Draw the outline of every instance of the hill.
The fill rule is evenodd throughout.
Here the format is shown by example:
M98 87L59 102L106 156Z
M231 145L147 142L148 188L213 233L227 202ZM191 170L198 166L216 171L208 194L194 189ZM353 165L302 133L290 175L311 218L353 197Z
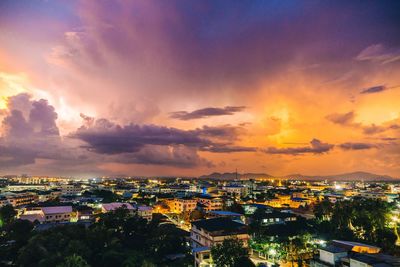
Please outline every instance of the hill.
M264 173L243 173L243 174L232 172L225 173L221 173L215 172L208 175L203 175L198 178L205 179L232 180L236 179L236 175L238 179L271 178L291 179L306 180L326 180L349 181L382 181L393 180L397 179L390 176L358 171L359 172L343 173L344 174L324 175L319 176L315 175L294 174L282 176L276 176Z

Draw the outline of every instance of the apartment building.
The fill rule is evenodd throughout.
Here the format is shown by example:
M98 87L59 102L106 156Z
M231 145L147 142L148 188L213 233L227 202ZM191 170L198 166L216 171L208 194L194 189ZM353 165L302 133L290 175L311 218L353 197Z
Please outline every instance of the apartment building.
M82 190L81 186L78 184L63 184L65 185L61 185L61 195L66 196L76 196L81 194Z
M211 211L222 210L223 204L222 199L217 197L214 197L206 195L200 195L197 199L200 204L204 205L204 209L206 212Z
M196 208L197 203L197 199L188 197L183 197L185 198L176 198L171 201L167 202L169 203L170 210L175 213L191 212L192 211Z
M20 192L16 193L12 192L6 192L2 194L3 199L2 204L3 202L5 203L13 206L14 207L19 207L38 202L39 198L37 194L29 192Z

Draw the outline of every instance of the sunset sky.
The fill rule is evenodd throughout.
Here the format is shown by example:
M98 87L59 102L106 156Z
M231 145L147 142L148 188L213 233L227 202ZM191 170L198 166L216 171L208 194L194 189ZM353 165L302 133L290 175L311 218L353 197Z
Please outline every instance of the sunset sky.
M277 175L298 174L321 175L363 171L400 177L400 1L162 1L77 1L1 0L0 5L0 174L63 175L85 176L102 175L182 175L193 176L218 171L261 172Z

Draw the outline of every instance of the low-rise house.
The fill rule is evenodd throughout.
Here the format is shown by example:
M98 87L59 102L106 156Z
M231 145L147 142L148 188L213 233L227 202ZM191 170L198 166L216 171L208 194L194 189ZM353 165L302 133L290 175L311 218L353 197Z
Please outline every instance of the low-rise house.
M78 206L76 210L76 220L79 221L90 221L94 219L94 209L88 206Z
M319 257L310 262L311 267L339 266L354 267L378 267L400 266L400 259L396 257L380 253L380 248L373 246L356 242L333 240L329 246L319 249Z
M326 247L319 249L319 258L314 260L311 262L311 266L315 267L334 266L339 266L340 264L341 259L347 256L348 254L348 250L344 248L330 245Z
M136 207L136 214L140 217L147 220L147 221L151 221L152 220L153 208L148 206L141 205Z
M207 213L207 217L210 218L228 218L234 221L243 222L244 222L245 218L243 214L233 212L229 211L224 211L219 210L215 211L210 211Z
M102 208L101 209L103 213L105 213L109 212L114 211L117 209L121 208L125 208L132 213L136 210L135 209L131 204L127 203L118 202L114 202L112 203L108 203L102 204Z
M55 206L51 207L40 207L26 208L20 216L19 214L19 218L24 220L28 220L32 222L38 221L40 223L53 223L70 222L71 218L72 210L72 206Z
M241 240L246 248L248 245L249 237L246 225L232 220L228 218L222 217L224 218L216 218L203 220L199 220L192 223L191 234L191 243L195 259L195 267L206 266L212 266L212 261L210 252L212 246L222 243L226 239L231 239L233 238Z
M283 224L290 221L295 221L297 220L297 216L294 214L290 212L284 212L273 210L275 211L269 212L264 213L262 219L262 224L264 225L279 224Z
M376 254L364 254L356 253L349 256L349 261L350 267L379 267L400 266L400 258L385 254L378 253Z

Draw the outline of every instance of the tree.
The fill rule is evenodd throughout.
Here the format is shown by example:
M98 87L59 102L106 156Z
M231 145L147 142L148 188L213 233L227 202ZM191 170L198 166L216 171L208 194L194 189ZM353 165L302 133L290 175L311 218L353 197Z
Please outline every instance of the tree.
M249 257L241 257L243 258L239 258L237 262L235 263L234 267L255 267L255 264L251 261Z
M214 262L217 266L226 267L243 266L239 264L248 261L245 259L249 257L248 249L243 246L243 242L237 239L226 239L220 244L216 245L211 248L211 252L212 258Z
M190 215L190 220L192 221L201 220L199 219L204 219L205 215L202 211L198 210L193 210Z
M174 225L167 224L161 225L152 231L151 235L147 238L146 243L148 247L148 251L149 255L155 258L162 259L169 254L186 253L186 240L185 233L183 230L176 228Z
M241 213L239 214L244 214L244 210L242 206L243 205L238 204L240 203L234 202L231 206L227 207L227 210L232 212Z
M331 202L327 199L325 199L322 201L317 203L314 208L314 214L316 218L322 221L323 220L329 220L332 216L333 210L333 206Z
M13 206L9 205L6 205L0 208L0 227L1 227L8 224L14 219L17 214L18 213L14 210Z
M57 265L57 267L90 267L90 266L81 256L74 254L73 255L66 257L64 261L60 264Z

